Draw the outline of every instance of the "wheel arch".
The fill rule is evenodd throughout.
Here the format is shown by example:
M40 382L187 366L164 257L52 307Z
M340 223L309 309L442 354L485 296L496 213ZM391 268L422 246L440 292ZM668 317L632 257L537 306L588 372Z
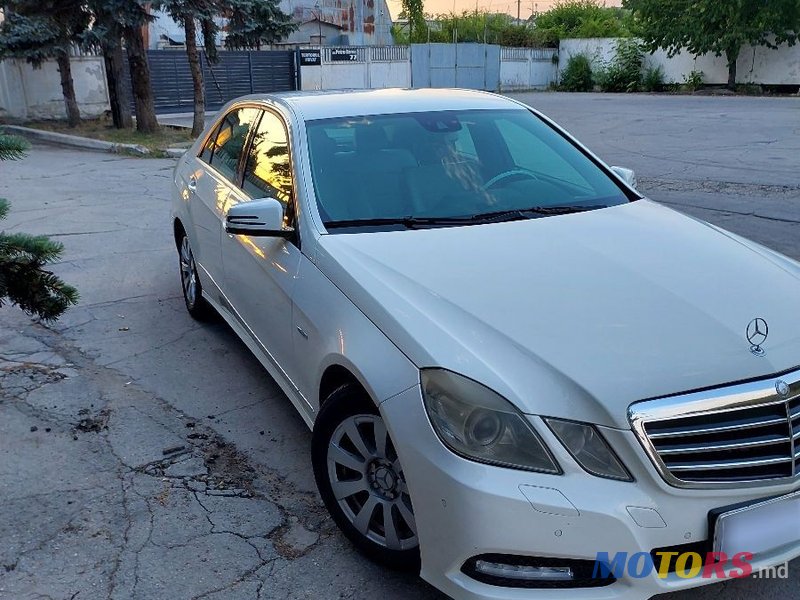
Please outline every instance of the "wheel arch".
M180 243L182 236L186 235L186 231L179 217L175 217L173 221L173 232L175 244L178 249L180 247Z
M356 370L350 366L346 366L339 362L333 362L326 367L321 375L318 387L318 405L320 409L334 391L345 385L353 386L357 389L363 392L365 396L369 398L371 402L377 406L378 404L374 396L369 390L367 385L362 381L361 376L356 374Z

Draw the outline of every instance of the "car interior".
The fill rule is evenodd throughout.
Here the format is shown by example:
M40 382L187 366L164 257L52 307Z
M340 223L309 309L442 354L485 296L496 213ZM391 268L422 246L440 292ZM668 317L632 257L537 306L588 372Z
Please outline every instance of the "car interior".
M324 222L413 217L455 217L540 206L580 203L610 205L626 201L622 191L606 177L583 155L559 138L562 144L548 145L548 140L540 141L541 152L531 153L529 140L514 138L533 135L511 121L505 125L502 120L436 113L413 113L405 115L351 119L337 119L308 123L308 132L314 184L320 211ZM526 148L526 152L515 154L515 145Z

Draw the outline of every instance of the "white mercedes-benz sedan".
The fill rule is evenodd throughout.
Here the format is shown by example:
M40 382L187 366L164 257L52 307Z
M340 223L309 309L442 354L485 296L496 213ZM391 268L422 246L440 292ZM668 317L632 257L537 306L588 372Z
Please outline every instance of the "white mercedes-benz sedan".
M341 531L368 556L393 567L411 569L456 599L634 599L750 574L800 555L800 264L750 241L652 202L637 193L632 171L608 166L545 116L512 99L486 93L452 90L382 90L249 96L229 103L177 165L174 176L173 222L186 307L195 319L217 311L252 351L312 428L311 461L321 497Z

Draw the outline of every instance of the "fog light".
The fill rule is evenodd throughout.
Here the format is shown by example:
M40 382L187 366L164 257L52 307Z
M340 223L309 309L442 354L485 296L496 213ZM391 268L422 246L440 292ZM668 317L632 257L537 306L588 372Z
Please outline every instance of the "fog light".
M594 571L595 561L590 559L576 559L560 557L540 557L493 553L488 553L471 557L460 567L463 573L475 580L488 585L511 588L546 589L590 588L608 586L616 581L613 575L606 577L595 577Z
M572 569L568 567L534 566L522 565L518 565L490 562L483 560L477 560L474 567L477 572L490 576L507 579L534 581L571 581L574 577Z

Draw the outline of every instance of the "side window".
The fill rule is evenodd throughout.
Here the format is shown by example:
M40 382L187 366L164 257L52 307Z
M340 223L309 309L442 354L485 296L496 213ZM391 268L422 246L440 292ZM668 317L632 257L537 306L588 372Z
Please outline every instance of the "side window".
M213 154L215 143L216 137L220 128L217 125L207 139L205 143L199 156L200 159L208 164L211 164L211 159Z
M591 189L590 185L575 168L559 155L556 149L550 147L534 133L509 120L502 119L497 121L497 128L507 147L512 159L517 167L550 176L581 187Z
M206 159L206 147L202 152L200 158L206 161L232 182L237 183L237 166L241 157L250 127L257 122L260 112L257 108L245 107L233 110L226 115L220 123L215 134L210 137L206 146L212 145L209 159Z
M275 114L270 111L265 111L253 137L246 160L243 188L246 193L255 199L269 197L279 200L285 205L287 218L291 219L290 205L292 197L293 186L287 134L283 121Z

